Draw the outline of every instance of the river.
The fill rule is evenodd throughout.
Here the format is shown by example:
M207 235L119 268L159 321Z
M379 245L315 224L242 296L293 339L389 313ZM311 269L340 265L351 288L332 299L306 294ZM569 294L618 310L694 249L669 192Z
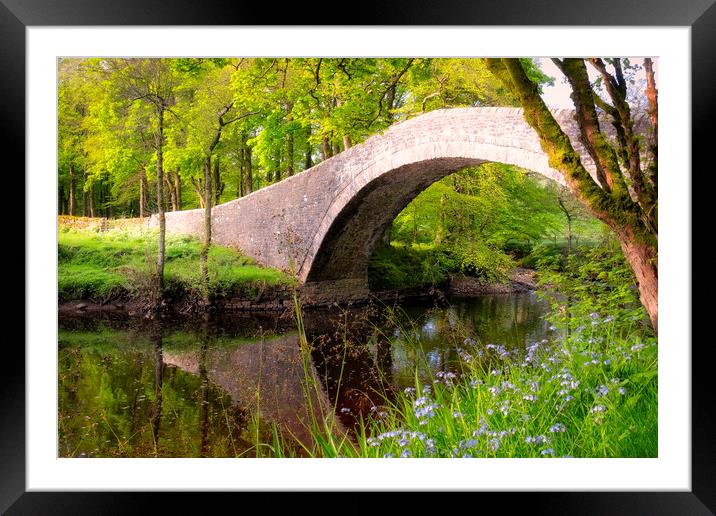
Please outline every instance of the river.
M245 314L169 325L105 320L61 319L59 331L58 381L58 457L249 457L271 455L271 447L278 434L293 444L296 456L311 440L309 425L330 415L339 431L351 432L359 418L378 413L396 391L459 372L461 348L469 338L480 346L500 344L511 350L550 337L550 324L543 319L548 307L534 292L451 300L433 304L419 303L348 310L336 308L304 312L302 320L311 354L302 354L297 326L292 314Z

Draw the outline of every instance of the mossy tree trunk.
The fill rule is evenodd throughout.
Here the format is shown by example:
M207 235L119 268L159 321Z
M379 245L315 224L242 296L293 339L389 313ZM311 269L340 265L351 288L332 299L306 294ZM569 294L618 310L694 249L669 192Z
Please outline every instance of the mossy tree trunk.
M628 102L626 82L619 59L610 60L614 73L608 72L605 61L595 58L588 60L600 74L611 102L607 102L594 92L588 78L585 60L572 58L552 59L567 78L572 90L571 96L575 106L575 118L579 125L581 141L596 164L596 177L592 177L582 164L568 137L562 130L541 98L537 85L528 78L519 60L515 58L484 59L488 67L522 105L526 120L539 136L542 149L548 154L550 166L561 172L568 186L592 214L611 228L619 240L623 251L635 274L640 292L640 299L650 318L655 331L658 331L658 256L656 156L656 143L649 146L649 166L644 168ZM610 142L599 126L596 107L601 109L610 117L616 133L616 142ZM656 119L655 101L651 111Z
M204 238L202 247L200 253L200 271L202 283L203 299L207 305L209 301L208 262L208 255L211 244L212 232L211 218L212 194L211 154L205 157L204 170L205 187L204 192Z
M157 107L158 125L156 137L156 152L157 162L156 166L157 174L157 204L159 228L156 281L157 285L155 295L157 306L163 298L164 282L165 250L166 228L166 220L164 210L163 175L164 177L163 162L164 130L164 121L165 107L163 102L158 102Z

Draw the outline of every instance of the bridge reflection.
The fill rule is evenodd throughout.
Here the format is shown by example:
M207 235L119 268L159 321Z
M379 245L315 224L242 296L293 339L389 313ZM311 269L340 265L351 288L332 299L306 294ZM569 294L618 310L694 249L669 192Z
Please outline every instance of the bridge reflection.
M307 321L308 340L310 344L310 355L302 356L298 333L292 333L271 337L260 337L254 342L237 343L213 333L206 327L202 333L203 344L198 350L195 346L188 350L164 349L161 359L165 365L173 366L200 377L203 385L210 383L226 392L231 398L234 405L249 413L258 413L263 422L275 423L284 437L295 439L308 448L313 444L311 429L312 422L318 422L322 427L326 419L337 435L350 435L349 430L358 426L360 420L378 416L385 401L391 397L391 351L387 340L368 333L368 338L359 339L358 335L366 335L364 325L355 322L339 326L336 318L323 316Z

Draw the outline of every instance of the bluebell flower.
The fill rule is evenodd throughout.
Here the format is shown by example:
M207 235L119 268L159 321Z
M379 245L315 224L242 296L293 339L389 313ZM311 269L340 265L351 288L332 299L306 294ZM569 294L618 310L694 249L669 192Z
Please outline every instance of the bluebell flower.
M414 407L420 407L428 403L429 399L425 396L422 396L418 398L413 402Z
M566 428L564 424L560 423L556 423L550 427L549 431L553 433L564 432L566 431Z

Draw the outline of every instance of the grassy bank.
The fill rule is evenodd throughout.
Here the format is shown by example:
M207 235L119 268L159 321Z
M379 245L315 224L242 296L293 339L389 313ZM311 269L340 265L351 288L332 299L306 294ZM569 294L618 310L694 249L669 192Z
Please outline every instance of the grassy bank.
M622 333L624 329L607 316L595 314L582 332L562 341L532 343L524 350L512 353L499 344L477 342L467 336L460 351L462 361L459 373L441 371L431 378L418 380L415 385L376 405L370 415L358 416L358 431L354 440L338 432L330 416L324 422L314 421L312 430L315 444L308 454L317 457L466 457L533 457L656 457L658 452L657 371L657 344L655 338Z
M530 343L523 349L509 350L499 343L481 342L478 336L461 327L454 332L461 363L455 371L440 371L430 378L416 376L415 385L377 402L368 414L355 415L358 430L353 440L338 432L329 414L325 423L313 421L314 448L306 451L316 457L657 457L658 451L658 344L638 299L633 276L615 242L607 242L595 247L586 247L559 264L541 271L550 287L543 286L542 294L553 304L549 320L559 337ZM411 335L410 328L398 328L403 337ZM319 388L309 383L307 388ZM419 350L417 341L412 347Z
M87 299L95 301L105 301L123 298L141 299L149 294L151 275L156 263L157 231L133 228L122 229L118 228L100 232L95 229L77 229L61 226L58 233L58 294L60 302L76 299ZM210 291L212 298L251 296L268 287L294 284L293 279L277 270L258 266L254 261L229 248L212 246L209 255ZM192 237L167 235L166 247L165 283L167 295L172 298L199 295L200 278L199 265L200 242Z

